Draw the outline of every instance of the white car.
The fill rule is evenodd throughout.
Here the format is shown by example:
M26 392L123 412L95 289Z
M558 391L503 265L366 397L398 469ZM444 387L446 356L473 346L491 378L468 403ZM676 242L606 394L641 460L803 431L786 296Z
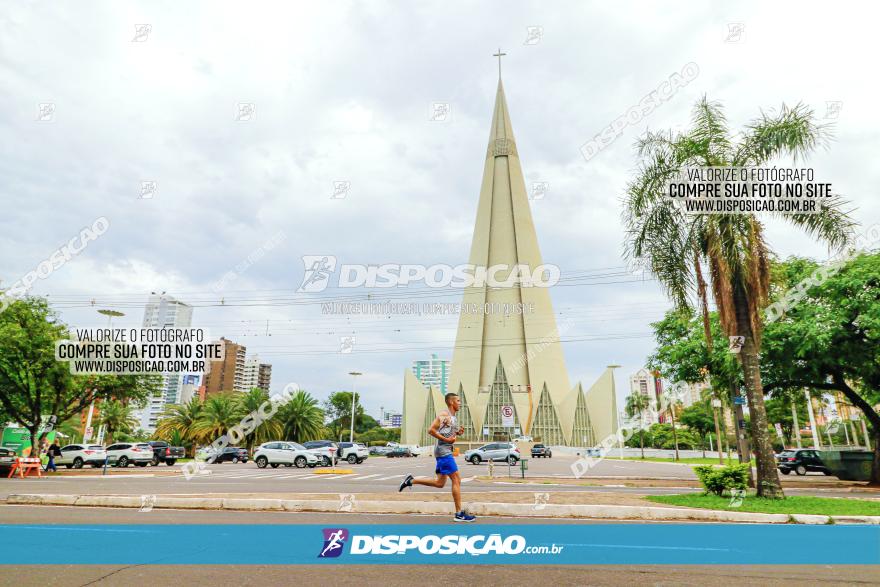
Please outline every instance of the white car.
M533 438L530 436L526 435L522 435L514 439L513 442L516 443L522 442L524 443L533 442Z
M88 464L95 468L103 466L105 460L106 452L104 446L100 445L71 444L60 448L61 455L54 460L57 465L63 465L69 468L79 469Z
M415 445L403 445L410 449L413 455L416 456L420 456L422 453L422 448L417 444L413 444Z
M131 463L143 467L152 462L154 454L153 448L149 443L127 442L113 444L107 447L106 452L108 459L108 463L120 467L126 467Z
M269 464L272 468L276 468L280 465L290 466L294 465L299 468L309 467L314 469L320 461L319 457L299 443L283 441L265 443L256 449L254 460L259 468L264 468Z

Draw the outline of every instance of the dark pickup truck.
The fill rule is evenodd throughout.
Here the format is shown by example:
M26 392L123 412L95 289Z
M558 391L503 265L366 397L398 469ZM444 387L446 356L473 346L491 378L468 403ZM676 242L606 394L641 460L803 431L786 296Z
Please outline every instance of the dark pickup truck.
M535 444L531 450L531 456L534 458L552 458L552 453L551 449L543 444Z
M177 459L185 458L185 448L170 446L167 442L161 441L151 441L148 443L153 449L154 454L151 464L157 466L163 462L169 466L174 465Z

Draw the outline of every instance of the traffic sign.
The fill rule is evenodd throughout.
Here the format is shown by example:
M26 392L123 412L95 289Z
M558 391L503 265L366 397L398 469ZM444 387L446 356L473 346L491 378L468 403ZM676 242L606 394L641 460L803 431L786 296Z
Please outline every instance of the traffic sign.
M742 396L734 396L733 401L734 405L746 405L746 398Z
M502 427L514 427L514 411L513 406L506 406L502 406L500 410L502 422Z

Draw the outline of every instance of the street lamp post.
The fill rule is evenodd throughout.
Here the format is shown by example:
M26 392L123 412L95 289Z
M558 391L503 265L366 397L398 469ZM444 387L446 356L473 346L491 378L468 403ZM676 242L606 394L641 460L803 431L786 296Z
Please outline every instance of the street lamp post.
M362 373L354 371L348 373L353 377L352 394L351 423L350 432L350 442L353 443L354 425L356 410L356 393L355 389L356 385L356 377L362 375Z

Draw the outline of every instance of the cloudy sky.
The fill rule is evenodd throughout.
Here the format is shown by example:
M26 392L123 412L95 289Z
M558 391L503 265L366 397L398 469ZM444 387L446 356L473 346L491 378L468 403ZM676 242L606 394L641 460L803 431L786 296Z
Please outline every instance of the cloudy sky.
M357 368L368 412L401 407L404 368L434 352L450 359L457 321L452 317L323 317L319 302L352 293L334 289L312 296L294 293L303 279L302 255L334 255L340 263L467 263L497 78L496 49L503 47L506 92L526 182L547 182L547 195L531 204L544 259L581 278L578 286L553 288L554 309L574 325L562 336L571 379L590 385L607 364L618 363L618 395L652 349L649 324L669 306L654 281L636 279L624 272L620 199L637 162L631 143L646 129L684 128L693 104L703 93L725 105L732 128L739 128L765 110L803 102L836 127L833 145L808 160L818 177L852 200L855 218L865 227L880 222L877 81L863 69L877 52L877 7L799 3L499 2L265 2L4 3L0 13L0 197L0 280L8 287L99 216L108 218L110 229L82 253L35 285L32 292L48 295L68 323L79 326L101 326L100 307L126 312L116 325L139 325L148 292L162 290L194 305L194 324L241 343L274 365L274 388L295 381L321 398L349 384L346 373ZM588 161L579 147L691 61L700 75ZM770 223L767 234L776 253L827 257L826 249L782 223ZM434 103L449 104L446 120L431 120ZM339 353L341 336L354 336L353 353ZM333 198L336 182L351 182L343 197ZM152 197L141 198L144 182L156 182ZM243 270L249 256L262 248L271 249ZM431 300L457 302L458 291Z

